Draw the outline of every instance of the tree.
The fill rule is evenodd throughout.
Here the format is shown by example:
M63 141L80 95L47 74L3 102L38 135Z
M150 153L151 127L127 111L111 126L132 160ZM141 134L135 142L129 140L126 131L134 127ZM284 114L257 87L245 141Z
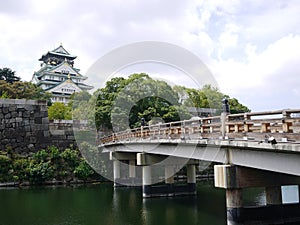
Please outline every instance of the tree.
M3 80L0 80L0 98L24 99L43 100L47 100L49 103L50 101L51 94L43 91L41 88L34 84L30 82L26 82L18 81L11 83L9 83Z
M48 108L48 115L49 119L61 119L70 120L72 119L72 115L71 114L72 108L70 106L64 105L64 103L59 102L55 102L50 106Z
M4 68L0 69L0 80L3 80L9 83L13 83L17 81L20 81L21 78L16 76L15 73L15 71L13 71L9 68Z
M175 86L174 88L177 92L179 96L184 99L183 104L188 107L205 108L210 108L217 109L217 114L218 116L221 112L222 108L222 101L225 97L229 100L229 104L231 113L236 113L249 112L250 110L249 108L239 103L237 99L235 98L231 98L227 95L226 95L219 91L219 89L210 85L205 85L200 89L188 88L181 86Z
M72 116L74 120L87 120L92 119L93 115L92 114L92 107L91 98L92 96L87 91L83 91L81 92L73 93L70 97L70 99L68 105L72 110Z
M186 110L180 109L179 99L177 93L166 82L152 79L145 73L131 74L128 79L122 78L114 78L106 83L105 87L97 91L97 100L95 116L97 128L105 128L110 129L114 128L115 131L119 131L140 126L141 126L141 118L145 118L146 122L159 117L161 121L168 122L190 118L190 114Z
M141 119L144 118L147 122L151 121L151 124L157 122L170 122L192 118L188 110L189 107L204 108L210 108L217 109L217 114L220 114L222 107L222 99L226 97L229 99L229 103L233 113L250 111L247 107L239 103L236 99L232 99L220 92L217 88L210 85L205 85L200 89L189 88L181 86L176 86L172 87L163 81L153 79L148 75L144 73L130 75L127 79L120 77L114 78L107 82L105 87L98 90L94 93L92 98L97 98L94 115L97 129L120 131L141 126Z

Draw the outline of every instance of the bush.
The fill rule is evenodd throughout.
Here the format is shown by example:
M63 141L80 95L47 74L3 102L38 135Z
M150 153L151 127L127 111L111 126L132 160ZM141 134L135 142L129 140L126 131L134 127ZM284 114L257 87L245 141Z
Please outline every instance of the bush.
M45 162L47 161L49 156L48 152L44 149L41 150L37 152L33 155L33 159L38 162Z
M35 163L34 161L30 163L29 170L29 181L33 183L43 183L43 182L52 178L53 178L53 170L50 164L50 162L45 162Z
M11 168L12 170L11 163L11 159L8 157L4 155L0 155L0 181L4 182L7 181L11 178L10 173L9 175Z
M47 181L55 179L60 180L71 180L76 176L77 178L85 180L91 177L95 174L94 170L87 164L81 155L78 149L74 149L68 148L61 152L56 146L51 146L46 149L47 150L43 149L37 152L26 158L24 158L20 155L6 152L0 153L0 182L19 181L19 182L28 181L34 184L41 184Z
M24 181L28 179L29 169L29 160L27 159L23 159L23 158L21 159L15 159L13 162L13 167L14 181ZM17 178L19 179L16 179Z
M75 168L74 173L76 177L80 179L85 180L95 173L93 169L89 166L90 165L85 162L87 161L81 161L77 167Z

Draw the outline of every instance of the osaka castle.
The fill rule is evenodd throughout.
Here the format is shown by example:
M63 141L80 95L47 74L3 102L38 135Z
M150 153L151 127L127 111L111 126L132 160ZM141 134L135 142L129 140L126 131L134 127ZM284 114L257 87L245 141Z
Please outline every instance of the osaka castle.
M71 55L61 44L59 47L51 51L49 51L38 60L41 61L41 67L38 72L34 72L33 77L31 82L35 83L37 86L41 87L44 91L52 93L52 97L51 98L52 102L59 102L68 103L70 97L72 93L91 90L94 87L83 83L88 78L79 73L79 69L74 68L74 59L78 56Z

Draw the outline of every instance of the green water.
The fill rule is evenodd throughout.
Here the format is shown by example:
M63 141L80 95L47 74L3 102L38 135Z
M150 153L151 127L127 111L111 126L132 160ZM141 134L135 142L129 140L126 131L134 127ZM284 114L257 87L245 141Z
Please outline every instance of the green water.
M200 224L207 225L222 225L226 224L225 204L225 194L224 190L214 188L210 185L206 184L198 185L198 193L197 197L160 198L152 199L142 199L141 189L125 188L114 190L111 184L102 184L100 185L74 187L65 187L17 189L4 189L0 190L0 225L159 225L196 225Z
M212 184L204 183L197 183L197 196L193 197L160 198L146 199L142 198L141 188L119 188L115 190L111 184L106 184L72 187L45 187L21 189L0 189L0 225L203 225L223 225L227 224L226 218L225 199L225 190L214 188ZM243 200L246 205L252 206L265 204L265 194L262 188L244 190ZM283 189L283 201L288 202L293 202L298 201L298 197L297 186L291 186Z

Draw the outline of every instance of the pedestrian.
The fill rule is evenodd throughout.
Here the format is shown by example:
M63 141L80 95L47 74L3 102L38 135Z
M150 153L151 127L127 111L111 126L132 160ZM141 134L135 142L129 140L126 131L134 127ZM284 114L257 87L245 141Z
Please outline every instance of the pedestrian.
M146 126L146 122L144 118L141 118L141 125L142 127Z

